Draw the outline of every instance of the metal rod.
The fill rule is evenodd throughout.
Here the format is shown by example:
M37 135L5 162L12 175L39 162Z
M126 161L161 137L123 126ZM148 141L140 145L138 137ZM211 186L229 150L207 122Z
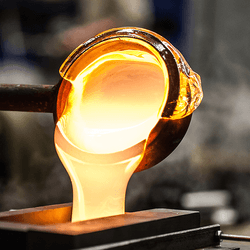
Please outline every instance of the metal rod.
M35 85L13 84L0 84L0 110L5 111L21 111L40 112L44 112L53 113L55 109L56 102L59 84L55 85L56 86L50 85Z
M234 235L229 234L225 234L221 231L217 231L219 232L216 232L216 236L220 238L219 239L222 241L223 240L240 241L245 241L250 242L250 236Z
M248 236L237 235L225 234L221 234L221 239L224 240L240 241L246 241L250 242L250 237Z

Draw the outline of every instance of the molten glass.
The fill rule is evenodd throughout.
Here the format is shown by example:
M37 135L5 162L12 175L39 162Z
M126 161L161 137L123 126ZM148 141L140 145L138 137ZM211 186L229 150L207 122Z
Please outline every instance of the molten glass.
M79 149L68 141L66 136L62 131L60 124L58 124L55 131L55 141L57 152L69 175L70 176L73 188L73 201L72 222L114 215L123 214L125 211L125 196L127 184L131 176L141 159L144 149L145 143L141 143L134 148L133 152L123 152L112 155L112 153L106 157L102 155L88 153Z
M153 46L147 41L133 37L120 36L114 37L108 35L108 39L98 40L103 34L96 37L97 42L88 41L75 50L61 67L60 72L63 78L62 86L68 86L66 91L63 95L62 102L57 104L57 115L58 119L55 131L55 144L57 152L71 179L73 188L73 203L72 222L77 221L125 213L125 195L128 182L131 176L139 164L143 157L149 136L152 130L161 119L177 119L189 115L199 104L202 97L201 90L194 85L199 81L199 76L190 69L187 73L193 80L187 76L180 70L180 79L183 83L177 96L173 107L173 96L170 92L173 88L172 76L168 69L165 58L159 51L161 47ZM184 62L181 69L188 69ZM174 55L183 62L184 58ZM165 107L167 103L174 108ZM113 34L111 29L108 33ZM168 117L164 115L168 112Z

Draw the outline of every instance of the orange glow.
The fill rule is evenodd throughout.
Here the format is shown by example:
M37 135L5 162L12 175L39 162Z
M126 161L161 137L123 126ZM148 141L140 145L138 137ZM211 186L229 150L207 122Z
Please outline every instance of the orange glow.
M56 124L55 135L55 144L57 152L71 179L73 188L73 203L72 222L89 219L120 214L124 213L126 187L131 176L142 159L147 139L151 131L160 119L168 93L168 73L164 62L154 48L149 48L149 44L139 40L135 42L127 38L119 38L97 45L100 53L95 54L96 48L88 50L84 59L76 61L72 70L62 77L71 82L72 86L62 115ZM122 43L123 49L116 50L116 45Z

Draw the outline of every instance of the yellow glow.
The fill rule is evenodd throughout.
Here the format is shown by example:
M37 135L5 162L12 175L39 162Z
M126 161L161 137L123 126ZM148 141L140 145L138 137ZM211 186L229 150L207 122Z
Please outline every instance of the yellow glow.
M64 111L56 126L55 133L55 143L57 152L71 179L73 188L73 206L72 221L76 221L101 217L120 214L124 213L125 196L127 184L133 172L141 161L148 136L161 117L161 113L168 91L168 85L167 70L163 61L154 49L150 52L133 49L127 49L116 51L109 51L100 55L70 78L72 86Z

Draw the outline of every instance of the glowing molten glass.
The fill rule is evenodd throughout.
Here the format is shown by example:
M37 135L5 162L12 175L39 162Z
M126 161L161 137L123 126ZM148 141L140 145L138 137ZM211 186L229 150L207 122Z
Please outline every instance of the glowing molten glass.
M73 206L72 221L76 221L120 214L124 213L125 196L127 184L132 174L142 158L146 141L151 130L158 122L168 89L167 71L162 69L163 61L150 53L138 50L125 50L116 52L111 52L101 55L79 73L71 83L72 87L63 113L56 126L55 135L55 143L58 154L69 174L73 185Z
M199 76L191 70L185 60L177 50L163 38L156 34L145 30L127 28L114 30L115 36L112 36L112 30L101 34L81 45L69 56L60 69L60 73L63 78L58 96L57 107L57 121L55 131L55 144L57 152L71 179L73 188L73 205L72 222L83 220L120 214L124 214L126 187L131 176L140 163L144 158L144 154L152 158L151 162L155 162L156 156L161 160L167 155L148 154L147 148L154 148L151 144L170 119L177 121L171 123L173 128L167 137L173 141L167 154L176 147L181 139L175 133L179 131L182 140L190 120L188 119L183 131L182 118L190 115L199 104L202 98ZM156 141L157 147L161 146L162 141ZM146 163L145 168L151 167L150 163ZM168 70L168 61L172 72Z

